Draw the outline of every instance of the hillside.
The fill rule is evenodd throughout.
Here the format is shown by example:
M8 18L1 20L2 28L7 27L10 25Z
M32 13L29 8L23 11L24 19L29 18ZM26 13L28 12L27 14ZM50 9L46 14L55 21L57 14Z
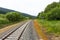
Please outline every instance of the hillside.
M0 14L6 14L8 12L19 12L17 11L5 8L0 7ZM21 11L21 13L23 16L35 18L36 17L25 13L23 13Z

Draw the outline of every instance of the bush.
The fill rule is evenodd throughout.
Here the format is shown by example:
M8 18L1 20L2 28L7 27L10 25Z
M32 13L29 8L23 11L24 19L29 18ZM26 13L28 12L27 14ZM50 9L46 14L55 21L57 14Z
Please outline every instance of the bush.
M5 14L0 14L0 18L5 18Z
M3 24L8 24L10 22L8 20L4 18L0 18L0 25Z
M6 18L10 21L14 22L15 21L20 21L22 17L21 17L20 13L16 12L9 12L6 14Z

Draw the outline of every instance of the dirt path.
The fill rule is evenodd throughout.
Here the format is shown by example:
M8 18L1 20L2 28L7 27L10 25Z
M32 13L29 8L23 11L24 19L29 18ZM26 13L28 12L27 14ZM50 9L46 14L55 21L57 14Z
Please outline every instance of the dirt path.
M47 36L43 33L40 26L37 21L38 20L34 20L34 26L38 34L40 40L49 40Z

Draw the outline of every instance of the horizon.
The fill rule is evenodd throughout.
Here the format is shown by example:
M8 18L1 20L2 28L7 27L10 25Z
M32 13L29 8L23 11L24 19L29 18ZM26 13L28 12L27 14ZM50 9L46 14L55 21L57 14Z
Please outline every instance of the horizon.
M30 15L37 16L39 12L44 11L44 10L47 5L52 3L53 2L59 2L59 0L48 0L50 1L46 0L42 1L44 0L7 0L3 1L5 0L0 0L0 7L9 9L21 12L25 13ZM1 6L1 4L2 4L2 5Z

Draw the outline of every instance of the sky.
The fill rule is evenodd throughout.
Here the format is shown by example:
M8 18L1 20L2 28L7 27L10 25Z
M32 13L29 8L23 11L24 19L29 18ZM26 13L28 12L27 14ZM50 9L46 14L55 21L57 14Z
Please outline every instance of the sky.
M60 0L0 0L0 7L6 8L14 10L25 13L32 15L37 16L39 12L44 11L45 7L49 4L53 2L58 2Z

